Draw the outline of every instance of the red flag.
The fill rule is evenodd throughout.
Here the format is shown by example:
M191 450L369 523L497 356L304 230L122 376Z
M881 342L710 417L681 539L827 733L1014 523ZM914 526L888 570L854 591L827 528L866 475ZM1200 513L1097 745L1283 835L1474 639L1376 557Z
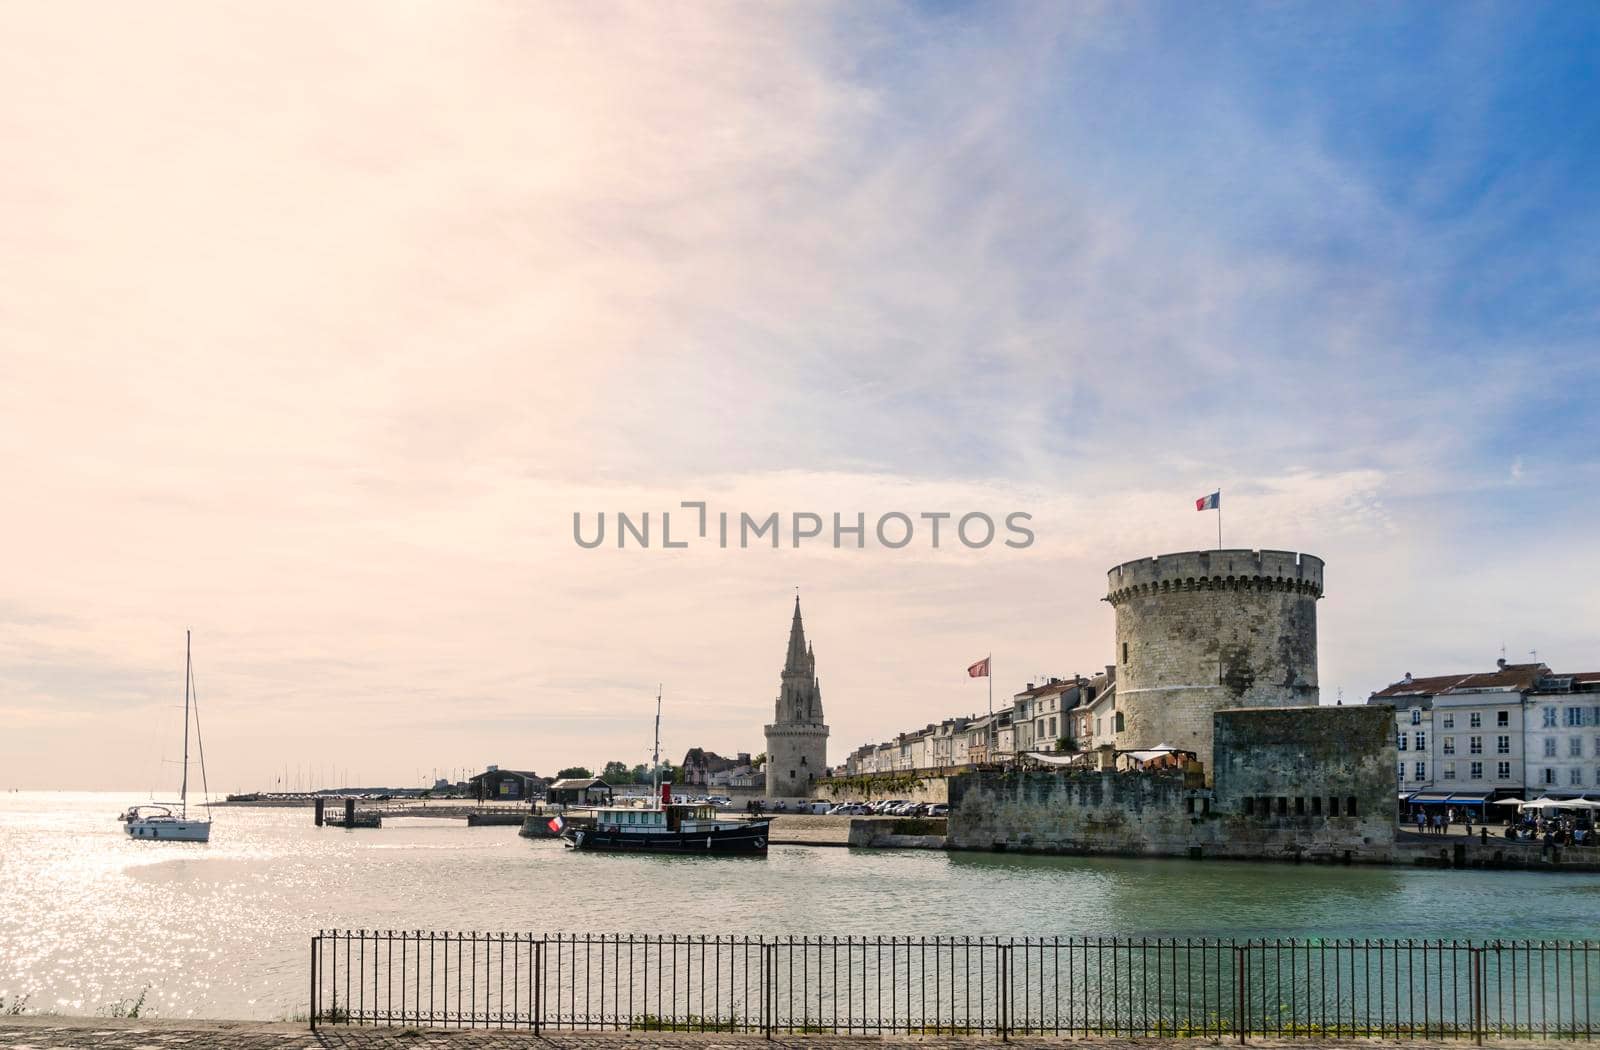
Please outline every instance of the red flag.
M988 677L990 674L990 657L986 656L985 658L969 666L967 670L969 677Z

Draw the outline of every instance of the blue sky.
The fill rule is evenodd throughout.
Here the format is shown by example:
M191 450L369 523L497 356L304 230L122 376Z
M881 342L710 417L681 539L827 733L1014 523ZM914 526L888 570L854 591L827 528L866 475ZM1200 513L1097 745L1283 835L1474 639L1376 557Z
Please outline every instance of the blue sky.
M227 787L255 787L291 753L399 781L438 764L548 768L609 759L618 735L647 733L655 682L679 698L668 749L760 750L796 585L804 591L838 758L856 744L983 705L959 669L992 650L1005 688L1109 662L1104 570L1131 558L1215 542L1193 498L1221 486L1230 544L1306 550L1328 559L1328 598L1321 604L1323 692L1361 696L1401 676L1474 668L1532 649L1563 669L1600 667L1596 451L1600 17L1590 5L634 5L584 6L195 5L121 14L67 4L0 14L0 115L18 158L0 176L0 484L18 497L0 643L0 757L22 785L47 783L65 754L94 759L107 787L143 785L152 763L125 742L171 714L174 650L196 628ZM1028 509L1040 539L1028 552L584 552L570 542L570 514L671 507L697 497L731 510ZM314 716L328 739L310 744L292 727Z

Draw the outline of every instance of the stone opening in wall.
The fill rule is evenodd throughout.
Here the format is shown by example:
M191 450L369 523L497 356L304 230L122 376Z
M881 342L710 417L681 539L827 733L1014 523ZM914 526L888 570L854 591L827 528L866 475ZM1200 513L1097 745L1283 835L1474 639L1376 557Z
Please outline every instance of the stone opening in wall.
M1192 815L1195 811L1195 800L1192 796L1185 800L1186 804L1186 812Z
M1304 816L1306 813L1305 797L1295 797L1295 811L1297 816Z
M1320 816L1322 813L1322 801L1320 797L1312 797L1312 816Z
M1357 816L1357 798L1353 796L1346 798L1346 816Z
M1272 814L1272 799L1269 797L1261 797L1260 802L1260 814L1263 819L1270 819Z
M1254 800L1250 797L1246 797L1243 801L1243 813L1247 816L1252 816L1254 808Z
M1123 712L1116 712L1114 717L1115 731L1119 733L1125 731L1125 720Z
M1288 798L1280 796L1277 800L1277 812L1279 816L1286 816L1288 812Z
M1202 815L1209 816L1211 812L1211 801L1208 797L1202 800Z
M1339 816L1339 800L1336 796L1329 799L1329 808L1328 813L1330 817L1334 817Z
M1125 666L1128 662L1128 643L1124 642L1122 645L1122 661Z

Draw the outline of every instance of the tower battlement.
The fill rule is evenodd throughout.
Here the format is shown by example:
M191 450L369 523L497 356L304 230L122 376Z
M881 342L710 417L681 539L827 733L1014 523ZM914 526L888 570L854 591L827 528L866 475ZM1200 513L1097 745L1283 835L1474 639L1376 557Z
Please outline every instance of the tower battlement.
M1122 563L1109 570L1107 600L1116 605L1134 596L1161 592L1226 589L1287 590L1321 598L1323 590L1324 560L1312 555L1280 550L1223 549L1172 553Z
M1118 747L1136 749L1167 745L1193 751L1205 762L1212 757L1213 715L1223 708L1309 706L1318 703L1316 605L1323 594L1324 562L1313 555L1279 550L1224 549L1175 553L1125 562L1108 570L1107 599L1116 613L1117 705L1115 720Z

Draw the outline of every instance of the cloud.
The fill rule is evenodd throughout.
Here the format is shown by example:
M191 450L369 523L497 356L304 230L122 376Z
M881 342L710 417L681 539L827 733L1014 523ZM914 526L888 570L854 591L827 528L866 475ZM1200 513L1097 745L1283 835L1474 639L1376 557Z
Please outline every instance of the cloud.
M405 776L432 765L601 763L667 681L672 748L759 749L797 584L815 637L836 749L982 704L959 668L992 648L1004 675L1093 670L1110 652L1102 572L1129 557L1214 544L1213 520L1186 509L1199 493L1224 487L1227 543L1309 550L1329 558L1322 678L1356 696L1408 666L1473 660L1507 623L1545 638L1540 651L1583 660L1582 593L1527 602L1539 538L1579 566L1593 461L1581 439L1594 306L1560 296L1584 267L1553 233L1518 234L1494 202L1567 185L1558 149L1532 174L1507 173L1482 200L1460 199L1505 130L1495 96L1453 52L1422 107L1460 130L1434 155L1385 140L1412 79L1350 76L1319 45L1360 35L1338 18L1315 39L1284 18L1191 26L1217 48L1176 41L1161 9L622 5L606 8L210 4L115 12L67 3L0 14L0 119L12 147L0 193L0 485L10 494L0 706L17 713L0 754L24 781L45 783L66 754L91 757L106 784L142 783L149 764L124 741L172 706L182 628L194 626L211 751L232 786L252 787L289 756ZM690 498L748 511L1029 510L1040 537L1031 550L577 551L569 538L572 512L669 509ZM1505 330L1500 286L1551 273L1553 327ZM1479 31L1455 40L1469 55L1517 68L1514 37ZM1492 481L1508 443L1541 469ZM1481 509L1510 484L1540 515Z

